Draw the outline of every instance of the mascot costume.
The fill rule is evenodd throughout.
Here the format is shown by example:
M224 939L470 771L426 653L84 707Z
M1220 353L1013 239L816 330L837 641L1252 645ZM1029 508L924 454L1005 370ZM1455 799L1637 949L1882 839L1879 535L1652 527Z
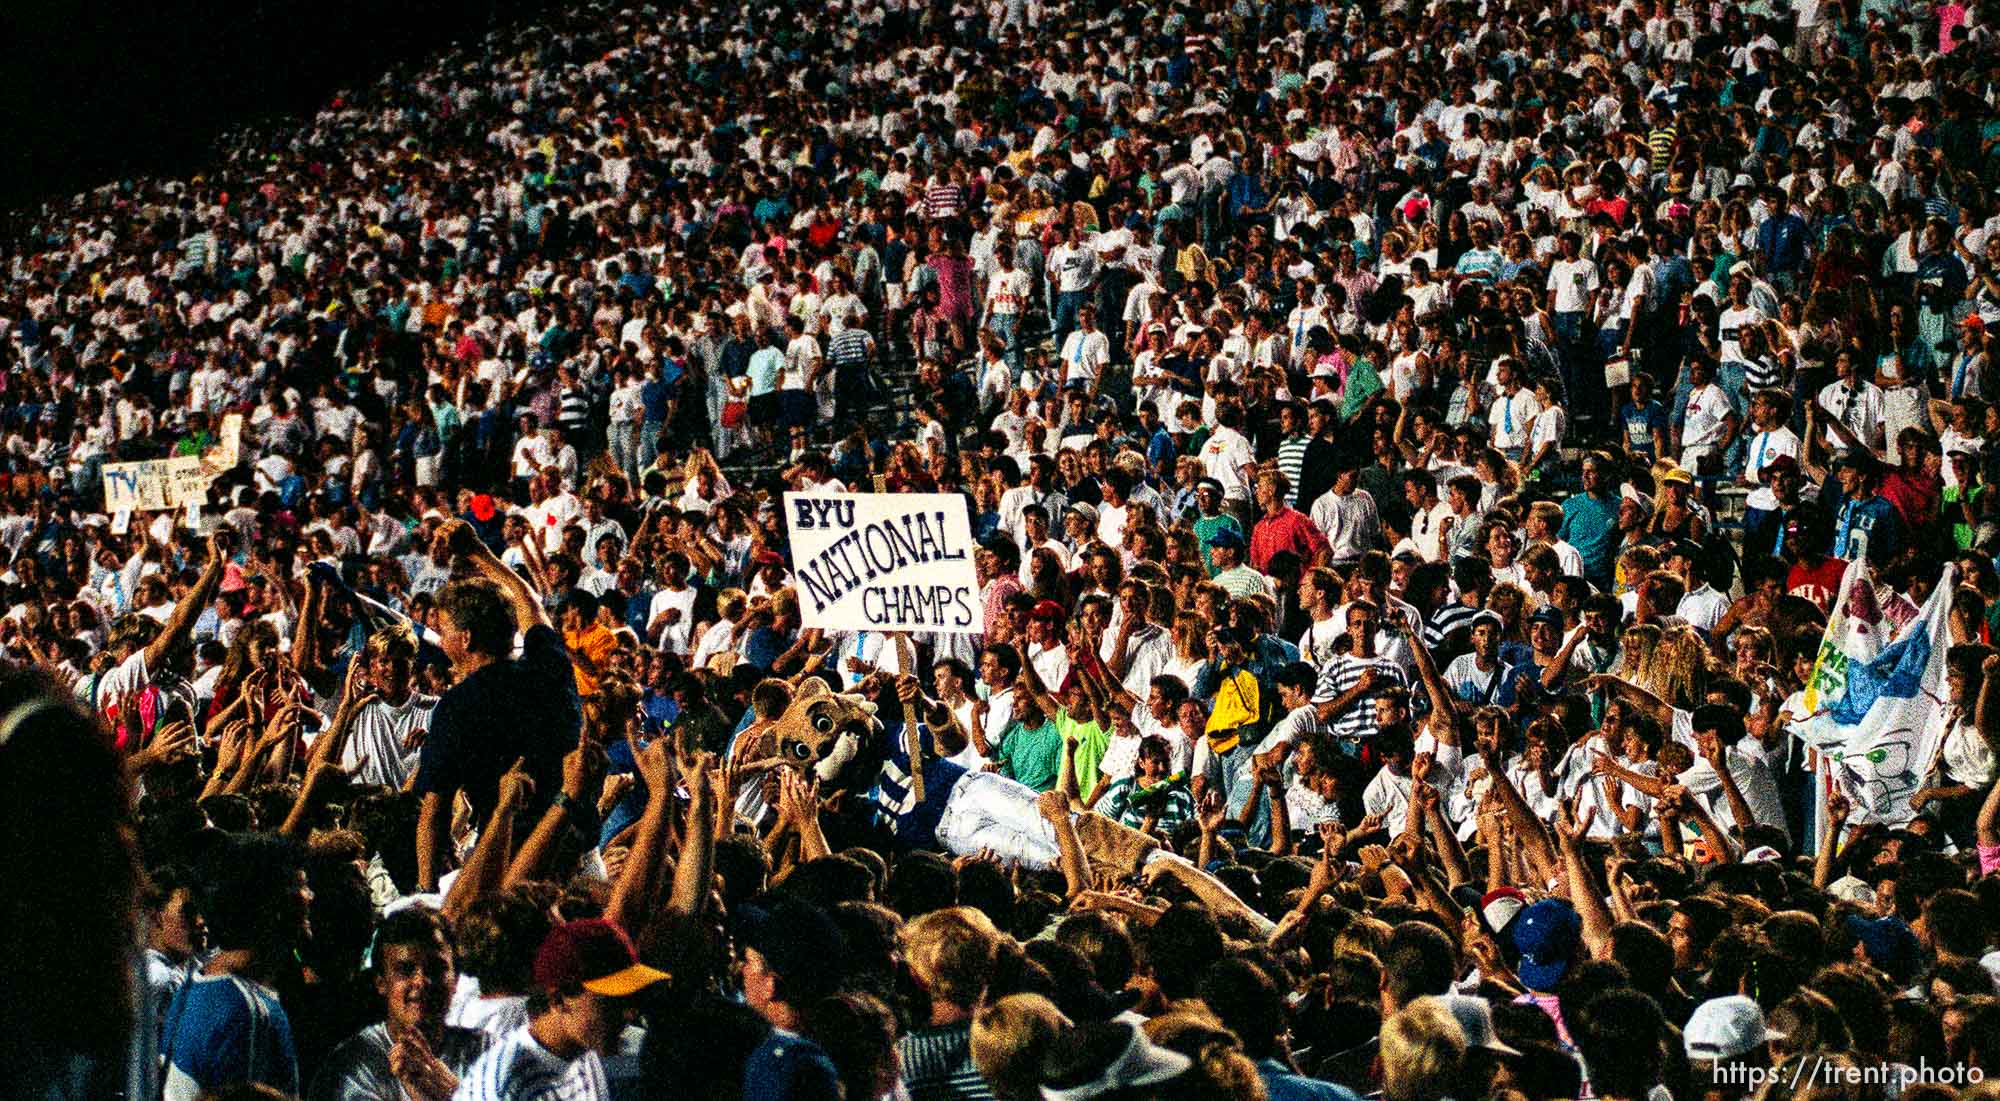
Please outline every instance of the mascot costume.
M819 678L809 678L795 690L779 718L745 734L755 740L737 755L747 773L789 766L816 777L822 788L864 796L867 813L905 850L942 849L963 857L989 851L1005 861L1040 870L1059 867L1060 850L1055 827L1039 813L1036 790L996 773L972 771L939 755L933 734L943 728L919 717L920 704L906 704L900 728L887 727L877 715L877 705L862 694L834 692ZM1155 838L1091 812L1073 814L1073 823L1095 879L1123 879L1160 860L1185 866L1180 871L1200 875L1191 863L1162 849ZM762 800L753 783L738 807L748 812Z

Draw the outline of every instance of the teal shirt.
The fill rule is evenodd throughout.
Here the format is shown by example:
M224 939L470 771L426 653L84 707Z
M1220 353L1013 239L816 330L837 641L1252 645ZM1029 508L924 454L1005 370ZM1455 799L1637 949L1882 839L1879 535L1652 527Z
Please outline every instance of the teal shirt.
M1586 493L1578 493L1567 499L1563 505L1564 519L1559 538L1577 548L1587 575L1602 576L1610 572L1616 541L1616 524L1619 502L1616 497L1600 500Z
M1217 532L1225 528L1236 530L1239 534L1243 534L1241 526L1234 517L1225 513L1214 516L1200 516L1193 522L1193 530L1199 541L1205 568L1212 578L1216 571L1212 561L1208 540Z
M1063 746L1063 739L1055 724L1045 719L1039 727L1029 728L1017 721L1009 726L996 749L995 763L999 764L1003 774L1022 783L1039 792L1051 790L1056 786Z

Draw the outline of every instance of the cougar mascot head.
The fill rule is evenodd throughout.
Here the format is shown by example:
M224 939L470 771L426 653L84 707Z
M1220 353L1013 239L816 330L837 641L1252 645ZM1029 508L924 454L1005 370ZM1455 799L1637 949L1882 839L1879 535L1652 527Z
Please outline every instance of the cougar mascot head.
M833 692L821 679L809 678L791 694L791 699L778 719L766 730L770 745L769 755L803 771L810 771L822 784L831 784L876 741L879 730L874 703L858 695Z

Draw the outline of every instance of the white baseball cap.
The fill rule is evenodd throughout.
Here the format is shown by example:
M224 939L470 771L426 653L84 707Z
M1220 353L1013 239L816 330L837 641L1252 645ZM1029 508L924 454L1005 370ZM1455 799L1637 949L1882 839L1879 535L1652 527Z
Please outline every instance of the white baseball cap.
M1738 1058L1764 1044L1773 1034L1767 1031L1762 1010L1752 998L1740 994L1707 1000L1697 1007L1684 1029L1684 1043L1687 1056L1692 1060L1720 1061Z

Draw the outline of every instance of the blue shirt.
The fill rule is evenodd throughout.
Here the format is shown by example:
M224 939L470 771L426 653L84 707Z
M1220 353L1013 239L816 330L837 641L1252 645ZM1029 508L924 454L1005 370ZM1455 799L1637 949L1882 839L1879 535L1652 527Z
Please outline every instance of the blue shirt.
M920 803L913 797L908 770L909 758L904 748L901 724L891 724L881 735L888 750L887 759L878 777L873 793L879 814L893 830L898 843L921 848L933 848L937 846L936 829L942 818L950 793L967 771L964 767L938 756L926 730L919 733L924 755L924 798Z
M837 1101L841 1096L841 1087L837 1070L824 1049L805 1037L775 1028L743 1064L743 1097L758 1098Z
M1864 551L1871 562L1879 566L1893 557L1899 547L1896 517L1893 507L1887 499L1878 495L1864 500L1849 500L1842 506L1838 518L1833 553L1834 557L1852 561Z
M1360 1101L1359 1096L1345 1086L1296 1074L1280 1061L1268 1058L1255 1063L1257 1070L1266 1087L1268 1101Z
M274 993L262 985L231 976L197 976L181 988L168 1007L164 1024L165 1050L168 1060L166 1099L173 1101L213 1092L234 1084L256 1081L293 1097L299 1093L298 1068L288 1016Z
M641 386L641 397L645 422L664 423L668 413L670 404L674 396L674 387L664 379L649 379Z
M1657 401L1649 400L1644 407L1627 402L1620 410L1620 419L1625 435L1628 449L1636 455L1650 460L1656 458L1654 430L1667 431L1668 418L1663 406Z
M1563 504L1564 519L1559 538L1577 548L1587 574L1601 576L1609 573L1615 546L1618 503L1616 498L1601 499L1588 493L1578 493L1567 499Z

